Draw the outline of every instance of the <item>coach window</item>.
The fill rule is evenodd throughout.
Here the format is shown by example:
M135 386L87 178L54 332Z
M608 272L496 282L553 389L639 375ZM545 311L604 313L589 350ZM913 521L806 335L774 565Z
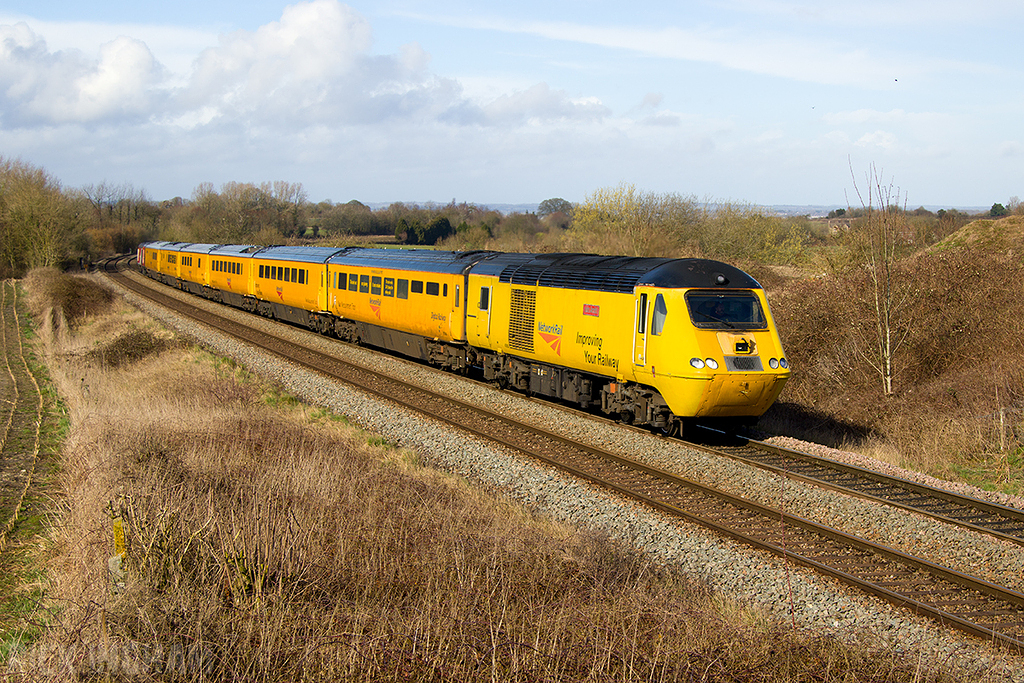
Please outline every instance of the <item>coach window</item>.
M402 299L408 299L409 291L409 280L405 279L397 279L397 298Z
M349 275L349 279L348 288L351 291L357 291L358 289L359 276L354 273Z
M395 297L395 278L384 278L383 287L383 292L384 296L391 297Z
M413 280L411 283L411 293L422 294L423 292L423 282L421 281Z
M361 275L359 282L359 293L369 293L370 289L370 279L368 275Z
M439 293L439 284L435 282L426 282L426 295L437 296Z
M382 276L373 276L371 279L371 283L370 292L372 295L379 296L381 295L382 287Z
M446 282L443 286L442 296L447 297L448 293L448 285Z
M663 295L659 293L656 298L651 325L651 331L652 335L661 335L664 328L665 321L667 316L667 309Z
M488 310L489 304L489 299L490 287L482 287L480 293L479 310L484 311Z
M637 327L637 334L643 334L646 332L647 302L648 296L645 292L640 295L639 309Z
M259 267L258 277L262 279L266 277L265 276L264 270L265 266L262 264L260 264Z
M308 280L308 274L307 276L308 270L306 269L300 269L299 274L299 284L305 284Z
M291 277L290 282L299 282L299 277L298 273L301 272L296 268L291 268Z

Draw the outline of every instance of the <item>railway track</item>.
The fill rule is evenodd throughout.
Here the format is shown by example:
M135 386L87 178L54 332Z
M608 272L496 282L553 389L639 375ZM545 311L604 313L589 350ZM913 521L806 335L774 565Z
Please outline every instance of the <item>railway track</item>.
M1024 511L914 482L851 465L702 427L702 432L710 437L704 444L690 443L690 446L735 459L774 473L927 516L1019 545L1024 546Z
M0 363L0 395L2 402L0 409L0 552L6 547L8 536L19 520L26 494L33 479L39 454L43 404L42 392L32 371L22 339L22 319L19 313L18 290L12 280L0 282L0 333L3 357Z
M285 341L181 301L153 283L143 284L118 272L110 275L128 289L232 336L415 411L425 413L476 436L541 461L629 497L668 514L701 525L739 541L767 551L959 629L1018 650L1024 649L1024 595L1019 593L813 522L744 500L598 448L589 447L531 425L371 371L315 349Z

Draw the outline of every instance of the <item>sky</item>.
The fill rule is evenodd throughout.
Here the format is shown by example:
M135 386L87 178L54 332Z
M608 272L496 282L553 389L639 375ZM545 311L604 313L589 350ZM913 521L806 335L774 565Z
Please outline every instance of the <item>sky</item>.
M314 0L289 4L279 0L177 0L173 3L141 3L134 0L5 0L0 9L0 156L42 167L65 187L128 185L154 199L187 198L203 183L288 181L301 184L310 201L532 203L555 197L581 202L597 190L627 184L645 192L764 205L862 206L872 185L889 188L907 207L987 207L1024 194L1024 51L1013 37L1024 20L1021 0L648 0L521 0L510 4L461 0Z

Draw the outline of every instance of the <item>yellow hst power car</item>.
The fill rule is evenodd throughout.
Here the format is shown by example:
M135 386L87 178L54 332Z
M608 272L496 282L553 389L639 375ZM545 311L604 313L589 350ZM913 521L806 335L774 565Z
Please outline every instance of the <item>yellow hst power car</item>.
M199 244L152 242L139 246L137 260L144 274L205 297L351 341L379 347L459 372L474 370L502 385L595 408L624 420L679 434L685 418L757 419L777 397L791 374L761 286L740 269L712 260L614 257L585 254L516 254L512 253Z

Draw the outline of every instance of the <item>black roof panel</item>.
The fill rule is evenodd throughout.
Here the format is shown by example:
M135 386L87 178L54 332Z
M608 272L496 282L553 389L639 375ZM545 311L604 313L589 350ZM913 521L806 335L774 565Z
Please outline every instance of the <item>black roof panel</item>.
M474 273L498 275L500 281L515 284L626 293L632 292L636 286L643 285L674 288L760 288L759 284L743 271L722 262L702 259L672 259L662 258L603 256L587 254L500 254L473 269Z

